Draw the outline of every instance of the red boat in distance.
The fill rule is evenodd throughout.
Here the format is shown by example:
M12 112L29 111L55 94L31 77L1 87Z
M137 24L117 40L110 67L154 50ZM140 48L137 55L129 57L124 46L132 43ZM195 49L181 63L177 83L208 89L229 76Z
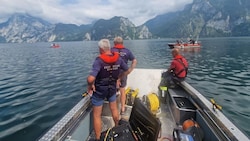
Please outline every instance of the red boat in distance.
M59 44L53 43L52 45L51 43L51 48L59 48L61 46Z
M177 40L176 43L168 43L168 45L170 49L177 48L183 49L186 48L195 48L199 47L197 48L201 47L201 43L197 41L190 39L192 40L190 40L187 42L185 42Z

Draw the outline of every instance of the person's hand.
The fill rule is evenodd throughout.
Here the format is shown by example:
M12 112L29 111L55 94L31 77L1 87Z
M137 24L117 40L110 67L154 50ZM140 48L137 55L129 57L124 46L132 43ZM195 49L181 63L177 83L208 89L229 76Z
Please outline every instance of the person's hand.
M121 84L121 80L119 79L118 79L116 84L116 88L120 88Z
M88 85L88 86L87 90L88 94L92 95L95 90L95 86L93 85Z

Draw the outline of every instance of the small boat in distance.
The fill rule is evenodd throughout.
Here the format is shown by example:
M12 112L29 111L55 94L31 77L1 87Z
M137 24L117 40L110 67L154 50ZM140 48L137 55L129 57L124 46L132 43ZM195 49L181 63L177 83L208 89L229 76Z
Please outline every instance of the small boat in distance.
M201 47L201 43L196 40L196 41L192 39L188 40L188 42L183 42L182 40L178 40L174 43L168 43L168 45L170 49L177 48L182 48L180 49L189 48L194 48Z
M59 44L53 43L51 44L51 48L59 48L61 46Z

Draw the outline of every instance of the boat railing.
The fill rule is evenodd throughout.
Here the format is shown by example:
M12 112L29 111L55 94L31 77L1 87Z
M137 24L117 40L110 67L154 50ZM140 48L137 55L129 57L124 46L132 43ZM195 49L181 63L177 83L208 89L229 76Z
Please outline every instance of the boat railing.
M236 140L249 140L247 136L242 133L242 131L235 126L222 112L217 109L214 109L212 103L211 103L199 92L186 82L184 80L180 85L187 91L195 102L193 102L198 104L198 109L201 114L205 119L206 117L206 121L209 122L210 126L215 126L215 128L213 128L217 134L223 140L235 139Z
M66 132L71 129L72 126L77 120L79 118L87 112L87 110L90 106L90 97L91 96L87 95L65 115L62 119L58 122L38 140L41 141L49 141L60 140L64 137Z

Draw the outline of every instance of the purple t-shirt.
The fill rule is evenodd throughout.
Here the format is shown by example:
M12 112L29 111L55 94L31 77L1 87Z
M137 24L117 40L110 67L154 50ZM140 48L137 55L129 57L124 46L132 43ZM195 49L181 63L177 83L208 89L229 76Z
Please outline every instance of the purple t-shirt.
M91 75L97 78L98 73L105 73L112 69L115 73L117 70L118 74L114 73L113 74L112 76L115 78L118 78L120 70L125 71L127 71L129 69L127 65L122 59L120 56L119 58L114 64L110 64L106 63L103 61L98 57L97 57L94 62L93 65L92 69L90 73L90 75ZM109 77L109 74L105 74L108 75ZM103 72L100 71L102 70Z
M135 59L134 55L132 53L129 49L125 48L119 48L121 49L113 47L111 49L112 52L119 52L120 56L125 62L127 65L129 60L130 61L131 61Z
M90 75L94 76L96 78L95 81L95 86L96 90L93 94L93 96L101 98L108 98L115 94L116 92L116 82L120 73L121 70L126 71L129 69L127 65L122 59L120 56L117 61L113 63L106 63L99 57L98 56L94 62Z

